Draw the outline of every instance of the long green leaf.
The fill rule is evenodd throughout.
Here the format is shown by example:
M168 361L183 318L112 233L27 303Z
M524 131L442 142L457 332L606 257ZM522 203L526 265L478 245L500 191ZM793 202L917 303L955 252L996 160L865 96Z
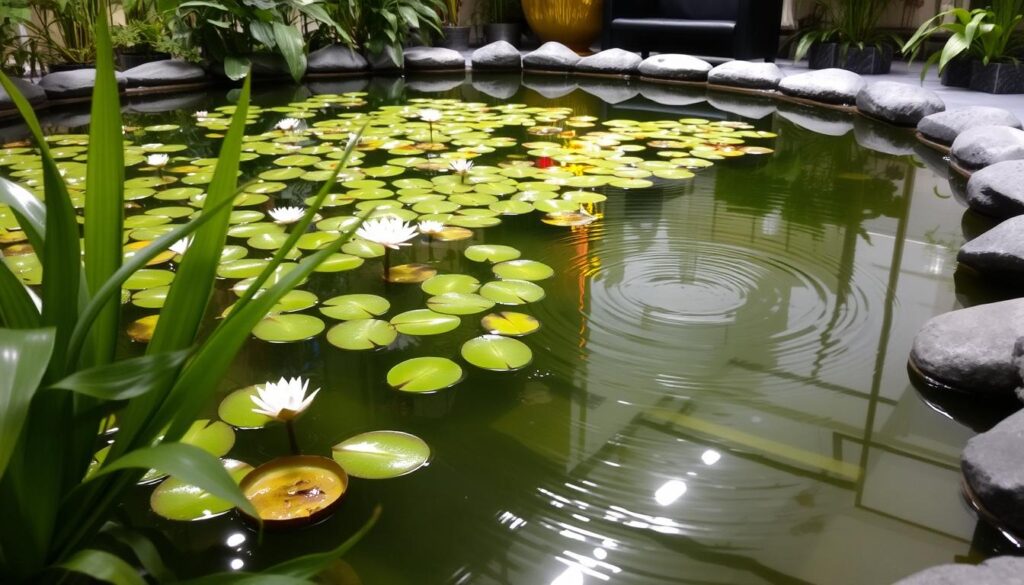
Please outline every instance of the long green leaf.
M45 209L43 203L33 194L20 185L4 178L0 177L0 203L8 205L16 215L19 225L25 233L31 245L38 250L42 250L45 236ZM4 79L0 71L0 82Z
M279 575L260 574L245 572L222 572L199 578L181 582L180 585L315 585L311 580Z
M139 396L167 384L184 363L190 353L186 350L176 352L148 355L101 365L77 372L53 384L53 388L66 390L104 400L123 400Z
M55 332L53 328L28 330L0 329L0 478L4 474L27 418L30 404L48 368L55 341Z
M165 564L155 545L147 538L138 532L116 525L111 524L104 528L103 534L111 537L130 548L146 572L160 583L169 583L175 580L174 574Z
M40 324L40 318L39 311L33 300L33 294L16 276L2 259L0 259L0 326L18 329L29 329L38 328Z
M109 552L93 549L85 549L76 554L60 566L63 570L79 573L101 582L117 585L147 585L146 582L134 568L119 557Z
M91 109L89 149L87 167L87 196L85 200L84 246L86 279L89 291L94 294L122 263L124 164L123 134L118 83L115 77L112 49L107 18L107 0L100 0L98 8L103 17L96 19L96 80ZM98 364L107 363L113 359L119 328L120 306L116 299L109 299L91 328L92 359Z
M328 565L346 553L363 539L375 525L379 519L382 511L381 507L377 506L367 521L356 533L337 547L328 551L306 555L283 562L266 570L267 573L278 575L285 575L302 578L312 578L326 569Z
M225 500L254 517L259 517L257 512L250 501L246 498L218 459L202 449L185 443L163 443L155 446L132 451L102 466L90 477L91 482L110 473L131 469L156 469L203 490L218 498Z
M307 64L305 52L305 42L300 31L296 28L279 22L273 22L273 30L278 49L288 65L290 74L296 82L300 82L305 72Z

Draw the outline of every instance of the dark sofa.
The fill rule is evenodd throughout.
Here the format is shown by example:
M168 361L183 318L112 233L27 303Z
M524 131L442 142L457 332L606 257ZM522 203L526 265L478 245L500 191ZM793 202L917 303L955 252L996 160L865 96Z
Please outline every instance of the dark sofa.
M740 59L763 59L773 61L778 50L783 0L604 0L604 23L602 35L602 49L619 48L640 52L646 58L650 52L669 53L684 53L698 56Z

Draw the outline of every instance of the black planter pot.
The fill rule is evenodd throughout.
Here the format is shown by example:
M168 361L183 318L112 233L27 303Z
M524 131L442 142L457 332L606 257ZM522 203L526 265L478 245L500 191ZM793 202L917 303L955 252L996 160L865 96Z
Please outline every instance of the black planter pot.
M969 87L972 75L973 63L971 59L963 57L959 57L950 61L941 74L940 81L942 85L950 87L960 87L964 88Z
M485 36L487 44L499 41L505 41L511 44L517 48L520 46L522 31L521 25L517 23L493 23L485 25Z
M984 92L992 94L1019 94L1024 93L1024 65L1009 63L992 63L985 65L979 61L975 61L972 68L972 72L969 86L971 90Z
M170 59L170 55L166 53L154 52L129 52L118 52L117 57L118 66L122 70L130 69L147 63Z
M812 69L841 68L863 75L883 74L890 72L893 55L893 50L888 44L881 47L867 46L862 49L854 46L849 46L844 53L842 46L838 43L818 43L812 46L808 54L809 67Z
M469 49L470 27L446 27L442 28L444 35L440 43L441 47L462 51Z
M49 73L53 73L95 68L95 63L54 63L48 65L47 69Z

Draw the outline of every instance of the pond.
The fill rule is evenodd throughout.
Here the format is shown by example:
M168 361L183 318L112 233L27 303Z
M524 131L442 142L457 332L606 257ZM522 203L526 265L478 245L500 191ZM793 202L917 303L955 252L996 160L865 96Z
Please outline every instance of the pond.
M862 119L735 94L548 76L464 76L315 82L308 87L257 87L241 185L251 180L237 206L216 299L218 312L229 307L256 260L268 257L286 229L263 217L271 208L301 204L316 191L349 129L375 111L357 166L326 207L318 231L336 230L360 211L383 205L407 219L437 219L462 228L389 253L392 266L419 264L410 274L466 275L420 283L385 283L379 249L356 243L303 285L287 320L247 344L206 415L214 420L223 395L285 376L305 376L321 392L295 426L303 452L327 455L341 440L376 429L409 432L430 445L430 464L398 479L353 479L342 505L326 522L302 530L255 535L233 512L194 522L168 521L150 511L152 485L141 486L123 508L126 521L153 533L170 564L182 575L271 565L296 554L328 549L351 535L379 505L381 522L332 572L332 584L489 583L575 585L602 583L886 583L934 564L987 557L1002 544L960 501L959 452L973 432L927 404L911 384L905 367L913 335L929 316L1000 295L953 274L964 227L940 157L915 144L913 137ZM222 90L129 103L125 119L130 147L130 241L148 241L199 207L233 95ZM441 357L459 364L462 380L432 393L402 392L388 384L392 367L417 357ZM219 455L257 465L289 451L283 427L238 430ZM349 294L378 295L388 302L367 312L384 331L378 344L343 330L329 300ZM174 259L166 258L125 294L124 325L158 314L161 287L173 275ZM509 354L466 360L464 344L503 327L531 329L539 323ZM429 308L455 315L437 335L402 334L386 323L401 313ZM74 177L82 118L64 109L48 120ZM31 182L34 168L9 149L0 160L0 174ZM448 171L449 160L470 156L476 167L464 179ZM163 169L147 168L144 155L163 152L172 158ZM443 118L429 129L416 112L441 109ZM144 345L125 336L123 354L140 354ZM296 131L274 130L285 117L300 120ZM33 266L6 250L29 280ZM482 290L477 287L501 279L518 283Z

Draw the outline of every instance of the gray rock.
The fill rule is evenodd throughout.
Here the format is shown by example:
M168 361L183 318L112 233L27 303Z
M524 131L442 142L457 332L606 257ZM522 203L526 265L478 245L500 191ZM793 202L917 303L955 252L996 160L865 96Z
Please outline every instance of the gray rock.
M414 47L405 51L405 64L407 69L416 70L442 70L465 69L466 62L463 56L455 50L438 47Z
M31 104L35 105L46 101L47 97L46 91L37 85L20 78L12 77L10 80L22 96ZM13 101L3 87L0 87L0 109L6 109L14 107Z
M708 82L714 84L751 89L770 90L776 89L783 77L781 70L773 63L755 63L744 61L729 61L713 68L708 74Z
M932 567L898 581L895 585L1024 585L1024 558L1004 556L989 559L977 566L962 564L949 564Z
M589 78L591 79L580 79L578 83L580 89L599 98L603 101L609 104L616 104L624 102L636 97L640 94L640 90L636 87L625 84L618 80L608 80Z
M505 41L497 41L481 47L473 52L471 58L472 68L477 69L522 69L522 58L518 50L511 44Z
M314 74L353 72L368 70L369 64L365 57L347 46L334 44L312 52L308 56L307 72Z
M1024 214L1024 161L1004 161L989 166L974 173L967 182L967 203L974 210L985 215L1002 219Z
M774 114L777 110L776 101L766 96L757 96L731 92L717 91L719 92L708 92L707 97L708 103L718 110L739 115L746 118L759 120Z
M411 76L407 78L406 84L407 90L425 93L439 93L451 91L459 87L465 82L465 78L464 74L455 75L436 74L426 75Z
M972 392L979 396L1003 396L1012 394L1021 381L1013 362L1013 350L1015 342L1024 332L1024 298L986 304L942 314L930 319L916 335L911 354L914 364L925 374L936 381L956 389Z
M497 77L482 77L475 75L472 81L472 87L489 96L502 100L507 100L515 96L521 86L521 82L518 76L504 75Z
M778 113L781 117L804 129L820 134L831 136L843 136L854 130L853 115L837 111L780 102Z
M885 81L879 81L871 84L864 88L857 97L856 102L859 111L872 117L900 126L916 126L924 117L945 111L945 104L935 93L915 85Z
M162 60L144 64L127 70L123 72L128 87L163 86L196 83L206 80L206 73L199 65L180 60Z
M579 55L563 44L556 42L546 42L537 49L522 58L524 68L547 70L572 70L581 59Z
M338 79L320 79L306 82L306 85L313 95L322 94L341 94L350 92L365 91L369 83L369 77L350 77Z
M642 61L638 69L641 75L654 78L691 81L705 81L713 65L698 58L687 55L673 54L660 54L648 58Z
M572 93L578 89L577 81L574 77L543 74L537 74L531 75L527 74L523 76L523 86L532 90L542 96L549 99L556 99Z
M1003 161L1024 159L1024 130L1003 126L981 126L966 130L959 134L952 144L951 153L954 160L963 167L970 170L979 169Z
M1004 526L1019 534L1024 528L1024 449L1020 448L1024 440L1024 410L1008 417L991 429L970 439L961 456L961 467L965 481L976 500L985 511L996 518Z
M205 91L190 93L182 93L171 96L164 95L138 96L131 99L125 106L126 111L136 113L159 113L179 110L194 111L199 109L209 96Z
M1021 129L1023 124L1011 113L1005 109L983 106L970 106L928 115L921 119L917 126L918 131L927 138L933 141L947 145L952 144L958 135L964 131L979 126L1006 126Z
M87 96L91 95L95 83L96 69L81 69L47 74L40 80L39 85L46 92L48 99L62 99ZM121 73L117 73L118 85L122 90L126 85L126 79Z
M896 156L915 155L915 149L920 143L914 136L903 129L880 123L862 116L856 116L854 120L854 132L856 142L860 145L874 151Z
M286 62L282 56L277 54L259 53L249 55L253 75L257 77L291 77L291 73Z
M958 261L980 271L1003 272L1024 272L1024 216L1018 216L1004 221L998 225L962 246L957 257Z
M631 74L636 72L642 61L641 57L635 53L616 48L605 50L590 56L580 59L575 68L576 72L591 73L616 74Z
M701 103L707 100L706 91L702 88L677 85L668 85L652 83L645 83L640 86L640 93L646 98L652 101L663 105L680 106L687 106Z
M368 55L367 59L371 69L375 71L396 71L404 69L404 59L402 53L390 49L386 49L380 53L375 55Z
M830 104L853 104L866 84L860 75L843 69L830 68L800 73L786 77L779 82L778 89L783 93L787 95Z

